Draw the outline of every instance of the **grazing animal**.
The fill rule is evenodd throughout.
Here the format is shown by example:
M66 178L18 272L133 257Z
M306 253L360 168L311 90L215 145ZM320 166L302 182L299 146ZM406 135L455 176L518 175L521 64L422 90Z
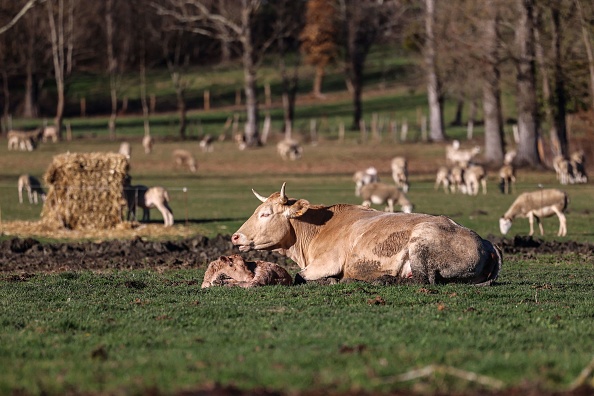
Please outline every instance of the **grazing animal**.
M42 135L42 140L44 143L51 139L52 143L57 143L60 137L60 132L57 126L46 126L43 128Z
M253 250L273 250L290 257L302 269L296 277L296 283L327 278L348 279L372 281L386 275L402 278L411 278L417 282L430 284L454 282L488 285L497 279L502 263L502 253L490 242L483 239L473 231L458 224L446 217L423 214L385 213L357 205L339 204L328 206L312 205L306 200L286 197L284 183L280 190L266 198L251 190L261 202L251 217L231 236L232 243L242 252Z
M38 204L38 195L44 202L46 198L46 194L41 185L40 181L36 178L27 174L24 174L19 177L18 182L18 189L19 203L23 204L23 190L27 191L29 203L31 204L33 203Z
M452 144L446 147L446 162L450 165L457 165L462 167L466 167L481 151L481 147L476 146L471 149L461 149L459 141L454 140Z
M571 162L565 158L561 155L556 155L553 160L553 166L556 173L557 180L559 180L560 184L565 185L569 184L569 183L573 184L573 171Z
M177 149L172 152L175 163L178 167L187 166L191 172L197 172L197 163L195 157L187 150L181 149Z
M466 193L470 195L478 195L479 189L479 183L482 187L482 193L485 194L487 193L487 174L483 166L477 165L471 165L464 170L464 182L466 186Z
M279 154L283 160L296 160L301 158L303 153L303 149L300 144L296 141L291 139L286 139L277 143L277 150Z
M505 194L510 194L514 189L514 185L516 181L515 172L515 168L510 164L504 164L499 171L500 184L499 185L501 192Z
M506 235L512 225L512 221L517 217L524 218L528 218L530 226L530 231L529 235L532 236L534 232L533 222L535 218L538 223L541 235L545 235L544 234L541 218L549 217L555 214L558 216L560 224L558 234L558 236L565 236L567 232L566 219L564 213L568 204L568 197L565 192L557 189L545 189L536 191L523 193L517 197L517 198L499 221L501 233Z
M153 138L149 135L145 135L143 138L142 143L142 145L144 149L145 154L149 154L151 153L153 148L154 142Z
M172 226L174 223L173 213L169 205L170 198L168 192L165 188L159 186L149 188L143 185L130 185L131 178L127 177L124 193L128 208L128 221L136 217L136 208L143 208L143 216L142 221L146 222L150 221L150 209L155 208L159 210L163 217L165 226Z
M131 146L129 142L125 141L120 144L119 153L120 154L124 155L127 159L130 159L131 157Z
M215 149L213 144L215 140L215 138L211 135L205 135L201 140L199 144L202 151L205 152L211 152Z
M353 176L353 180L356 185L355 192L355 196L360 196L360 191L363 186L370 183L379 182L379 179L377 169L374 167L370 167L363 171L357 171Z
M467 189L464 176L465 174L465 169L460 166L454 166L450 171L451 185L450 187L453 192L467 193Z
M37 129L32 131L25 131L11 130L7 132L8 150L33 151L37 146L41 138L43 131L41 127Z
M445 166L440 166L438 169L436 177L435 185L434 186L434 190L437 190L442 185L445 193L449 193L449 191L451 183L451 177L450 170Z
M406 158L402 157L394 157L391 162L392 176L396 185L402 189L405 193L408 192L409 187L408 178L408 164Z
M386 204L385 211L394 212L394 204L396 203L400 205L403 213L412 213L413 206L410 201L406 196L404 192L399 189L395 186L382 183L372 183L363 186L361 189L361 196L363 199L362 205L369 207L371 203L379 205Z
M230 286L237 286L247 288L271 285L292 285L293 281L292 277L285 269L274 263L259 260L254 262L246 261L239 255L235 254L230 256L222 256L218 259L210 263L205 273L201 288L206 288L219 285Z
M587 177L585 167L585 155L583 150L579 150L572 153L570 157L570 161L571 165L573 180L574 183L587 183L588 178Z

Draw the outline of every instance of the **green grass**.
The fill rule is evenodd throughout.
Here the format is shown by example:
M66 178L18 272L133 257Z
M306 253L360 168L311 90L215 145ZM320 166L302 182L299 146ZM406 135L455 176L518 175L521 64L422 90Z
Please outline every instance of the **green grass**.
M485 288L457 285L423 288L419 286L385 287L361 283L321 286L270 287L250 290L223 288L199 289L203 269L165 272L139 271L37 275L25 281L0 281L0 364L5 368L0 375L0 393L6 394L18 389L31 393L61 394L67 391L140 393L152 387L168 392L220 383L247 389L259 387L291 391L314 389L385 391L410 387L412 383L396 381L396 375L431 364L448 365L501 380L506 387L532 383L551 389L565 388L592 358L594 329L591 301L593 264L576 255L564 258L543 256L535 260L508 259L498 286ZM430 386L453 390L467 390L478 385L447 377L430 382ZM385 304L371 304L379 295Z

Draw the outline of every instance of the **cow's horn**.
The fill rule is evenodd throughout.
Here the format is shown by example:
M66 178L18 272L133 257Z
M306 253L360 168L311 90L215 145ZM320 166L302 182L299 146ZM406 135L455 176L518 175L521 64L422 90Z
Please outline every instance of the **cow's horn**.
M286 182L284 182L281 188L280 193L280 200L283 204L287 202L287 198L285 192L285 190Z
M268 199L264 197L258 193L253 189L252 190L253 194L262 202L264 202Z

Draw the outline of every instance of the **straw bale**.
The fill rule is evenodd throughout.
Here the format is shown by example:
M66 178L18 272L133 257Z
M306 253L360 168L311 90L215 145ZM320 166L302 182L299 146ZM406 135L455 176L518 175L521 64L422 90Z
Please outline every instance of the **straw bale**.
M123 194L124 183L129 167L127 158L123 154L109 153L67 153L55 156L44 176L45 183L49 186L48 192L41 215L43 223L54 228L64 228L73 230L82 229L112 229L122 222L122 210L126 204Z

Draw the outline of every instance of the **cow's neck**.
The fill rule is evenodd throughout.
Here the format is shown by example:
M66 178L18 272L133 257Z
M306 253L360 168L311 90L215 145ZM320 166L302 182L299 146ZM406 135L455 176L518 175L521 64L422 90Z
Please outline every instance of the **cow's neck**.
M295 236L295 242L287 249L283 253L297 263L302 269L308 265L307 260L307 248L312 240L326 227L330 225L334 216L334 213L345 205L335 205L331 206L311 206L305 214L298 218L290 220Z

